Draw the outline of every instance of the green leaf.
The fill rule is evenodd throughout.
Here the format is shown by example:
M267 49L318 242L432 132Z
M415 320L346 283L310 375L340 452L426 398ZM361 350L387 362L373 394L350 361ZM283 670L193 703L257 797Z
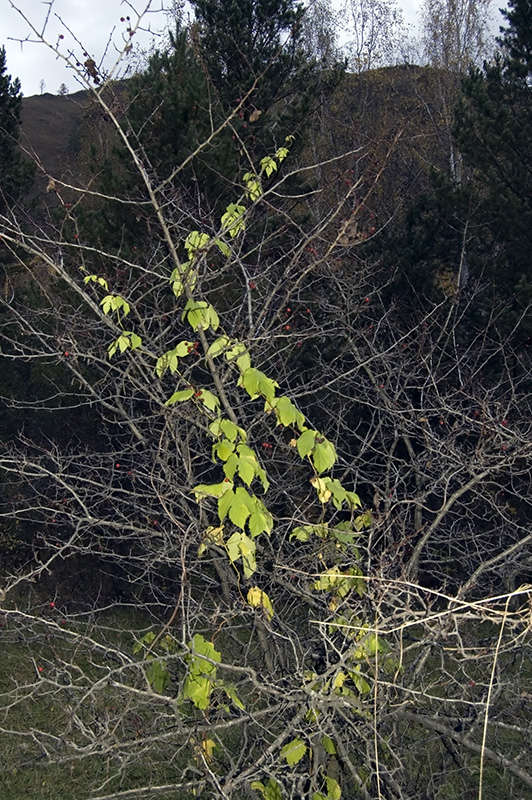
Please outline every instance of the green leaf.
M208 708L212 686L211 681L200 675L191 675L187 676L183 684L182 697L191 700L197 708L204 710Z
M234 500L233 483L227 478L223 483L228 487L228 491L221 494L218 503L218 515L220 520L222 521L225 519Z
M173 373L177 372L178 363L178 359L176 354L172 351L168 351L156 360L155 372L160 379L168 369Z
M130 313L130 307L126 300L120 296L108 295L99 303L106 315L113 311L118 313L121 309L124 316Z
M282 793L279 784L271 777L265 785L259 781L255 781L251 782L251 788L259 791L263 794L264 800L282 800Z
M372 524L372 518L371 511L368 510L362 514L358 515L354 521L354 525L357 531L360 531L364 528L369 528ZM359 500L358 506L361 505Z
M290 535L290 541L294 538L302 542L308 542L313 532L313 526L300 526L295 528Z
M142 651L145 647L150 645L155 639L155 635L153 631L148 631L140 640L136 641L133 647L133 653L137 654Z
M320 502L324 504L328 502L328 501L332 495L332 493L323 479L318 477L313 477L310 482L316 489Z
M215 331L219 326L219 318L213 306L205 301L188 300L186 304L181 317L182 321L186 318L188 322L194 330L199 329L206 330L210 327Z
M231 340L227 336L223 335L214 341L208 348L207 355L214 357L224 352L231 343Z
M256 174L251 172L248 172L243 175L243 179L246 185L246 192L251 202L254 202L260 198L263 193L261 185L260 180Z
M208 708L210 697L216 676L216 665L210 662L221 662L221 653L215 650L214 645L208 641L200 634L196 634L188 645L192 652L187 658L189 665L189 673L186 678L183 686L182 697L191 700L197 708L204 709Z
M289 398L285 396L282 396L276 402L274 408L278 420L278 424L285 426L290 426L294 424L297 418L298 411L295 406Z
M194 289L197 279L197 270L192 268L192 260L179 268L175 268L172 272L170 278L174 295L178 298L183 294L185 284L192 290Z
M342 792L338 783L334 778L327 776L326 775L327 793L327 797L331 800L340 800Z
M235 562L241 557L245 576L248 579L256 569L256 549L255 544L245 533L235 532L229 539L226 544L230 561Z
M271 405L275 397L275 390L280 385L275 381L267 377L264 373L254 368L250 367L241 374L238 385L243 387L248 393L252 400L262 395Z
M108 346L109 359L111 359L118 349L122 354L130 347L135 349L142 345L141 338L132 332L124 331L115 341Z
M305 430L300 436L297 441L297 446L298 452L301 458L305 457L311 453L314 447L317 434L317 432L312 430Z
M331 469L337 459L336 451L331 442L324 438L316 437L316 443L311 456L314 465L319 474ZM317 440L321 438L321 442Z
M229 481L222 481L221 483L208 485L206 484L202 484L198 485L192 489L193 492L196 496L203 495L221 498L221 497L232 489L232 483Z
M289 766L293 766L299 762L305 755L308 749L304 742L300 739L296 738L284 746L281 750L280 756L284 758Z
M229 480L233 480L236 471L238 466L239 459L236 453L232 453L228 458L226 463L224 467L224 473Z
M195 393L195 395L199 403L207 408L211 411L216 412L220 407L220 402L217 396L208 390L202 389Z
M212 661L221 662L221 653L216 650L212 642L206 639L200 634L195 634L192 640L189 644L189 648L192 650L194 655L203 656L211 660ZM202 668L209 674L217 668L214 665L204 661L202 661Z
M246 210L244 206L232 203L227 206L226 212L221 217L222 230L226 231L233 238L245 228L244 214Z
M194 349L195 345L192 341L185 340L178 343L174 349L170 352L174 353L178 357L183 357L191 353Z
M243 530L246 522L251 512L252 508L250 508L252 499L247 491L242 487L237 487L234 495L234 499L229 509L229 518L235 525Z
M183 402L191 398L195 394L194 389L186 389L175 392L164 404L168 406L175 404L177 402Z
M321 741L323 746L325 750L329 755L333 755L337 753L336 746L331 738L326 735L323 735Z
M243 372L251 366L251 360L246 348L242 342L236 342L225 354L226 360L230 363L235 362L240 371Z
M241 373L242 372L251 367L251 359L249 353L246 351L241 355L236 358L236 364Z
M223 419L213 422L209 427L213 435L223 435L232 442L235 442L238 436L244 441L246 437L244 430L228 419Z
M221 240L217 240L215 243L218 247L224 256L229 257L231 252L230 249L229 245L225 242Z
M235 706L241 710L245 710L245 706L238 696L235 688L231 685L224 683L223 688L225 692L229 699L233 702Z
M187 236L184 245L189 255L189 259L196 255L197 251L205 248L209 244L210 238L207 234L195 230L190 232Z
M215 443L212 448L213 454L213 461L216 457L225 462L234 451L234 443L233 443L225 439ZM227 472L225 476L232 478L232 475L227 475Z
M95 282L102 286L108 292L108 284L106 280L102 277L95 275L89 275L84 278L84 284L86 285L90 282Z
M263 172L265 172L266 176L270 177L278 168L277 164L274 158L270 156L266 156L260 160L260 165Z
M152 660L146 670L146 676L150 685L157 693L162 694L170 681L170 677L166 662L158 660Z
M255 507L250 516L248 521L248 525L251 536L255 538L263 532L269 535L273 528L273 517L264 505L258 498L254 498L255 502Z
M368 694L371 690L370 686L363 676L359 673L355 671L350 672L350 677L354 684L357 690L362 694Z

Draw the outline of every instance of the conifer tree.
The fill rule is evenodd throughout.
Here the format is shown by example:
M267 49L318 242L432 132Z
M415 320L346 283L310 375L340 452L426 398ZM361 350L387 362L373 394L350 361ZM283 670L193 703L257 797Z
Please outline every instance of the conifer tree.
M532 297L530 278L530 252L532 243L532 0L511 0L508 11L502 11L509 27L502 27L499 42L501 51L493 63L486 63L483 69L473 68L464 82L462 96L457 112L456 141L470 169L479 197L480 221L497 255L493 277L499 296L506 297L509 307L509 321L513 326L525 314Z
M287 93L287 82L293 81L301 66L302 54L300 45L303 8L292 0L192 0L197 24L197 41L210 81L225 104L229 106L252 90L256 82L260 81L260 87L251 99L262 112Z
M0 51L0 210L18 197L30 186L33 174L33 167L24 161L18 146L19 132L21 118L22 100L20 81L11 77L7 72L7 66L5 48L1 46Z

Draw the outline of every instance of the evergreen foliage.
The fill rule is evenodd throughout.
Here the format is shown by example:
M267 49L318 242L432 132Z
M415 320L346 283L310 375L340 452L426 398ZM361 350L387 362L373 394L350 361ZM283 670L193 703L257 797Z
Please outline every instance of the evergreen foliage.
M11 77L7 72L7 65L5 48L0 49L0 210L7 204L15 200L28 189L32 182L34 170L33 166L24 161L18 145L22 100L20 81Z
M303 7L291 0L192 0L198 26L196 30L198 47L210 81L225 105L229 107L254 89L260 83L250 99L263 112L287 93L287 86L298 74L302 64L303 56L300 45Z
M506 321L510 327L520 323L532 299L532 288L530 278L530 251L532 243L532 4L529 0L513 0L504 14L510 26L501 29L500 52L492 63L486 63L483 69L473 68L463 83L462 94L457 110L455 133L457 143L472 174L472 183L478 195L478 207L475 218L497 255L490 270L496 296L506 298L509 315Z

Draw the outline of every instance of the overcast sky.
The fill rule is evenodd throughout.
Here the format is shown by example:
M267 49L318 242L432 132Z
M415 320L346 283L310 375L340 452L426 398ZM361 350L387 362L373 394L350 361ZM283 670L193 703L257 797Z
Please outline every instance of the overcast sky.
M164 28L166 18L163 10L172 6L172 0L82 0L56 0L45 2L38 0L0 0L0 44L6 47L8 73L20 79L24 96L42 93L40 89L55 94L63 82L71 93L82 87L77 81L74 73L57 54L39 40L41 36L64 55L72 52L81 64L87 59L86 52L99 64L107 48L106 69L110 69L112 63L129 38L127 24L136 25L139 13L149 9L142 17L141 27L132 39L136 49L148 48L156 35ZM415 25L421 0L400 0L405 20L410 25ZM17 9L24 14L34 27L33 32ZM342 0L335 0L335 6L341 6Z

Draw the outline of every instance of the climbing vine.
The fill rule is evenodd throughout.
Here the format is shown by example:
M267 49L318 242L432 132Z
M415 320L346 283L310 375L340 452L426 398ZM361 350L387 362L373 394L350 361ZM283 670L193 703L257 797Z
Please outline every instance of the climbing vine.
M319 523L295 526L289 538L295 543L313 541L350 555L351 567L328 566L322 555L324 569L310 584L309 590L327 595L329 612L334 613L348 595L364 596L365 585L360 568L355 563L361 559L356 544L362 530L371 524L371 515L361 509L360 497L330 473L337 461L335 445L311 425L295 403L281 391L279 383L255 365L245 342L222 331L219 314L211 303L194 295L202 260L214 246L229 260L234 246L245 234L248 214L264 195L263 181L277 171L289 153L291 136L283 147L260 161L260 171L247 171L243 177L243 198L228 205L221 217L219 230L215 236L192 229L182 242L186 260L175 265L168 281L176 301L182 302L181 320L191 328L191 339L183 339L162 354L148 354L153 360L153 373L160 380L167 372L176 377L177 386L164 405L193 404L210 439L212 460L220 469L219 481L194 485L190 491L198 504L204 504L211 519L198 550L200 558L213 546L224 551L232 568L248 582L257 570L257 542L261 536L271 536L276 521L266 502L270 483L260 456L227 400L221 397L217 363L223 362L226 385L230 374L238 390L246 394L250 401L263 403L264 417L290 433L289 445L312 470L311 482L322 510ZM330 621L331 630L344 630L352 646L341 667L324 679L312 672L306 673L305 690L310 698L306 719L309 724L318 719L319 696L331 694L344 701L354 713L365 713L361 699L371 691L360 664L386 651L386 645L369 632L356 615L343 612ZM201 634L195 634L181 654L188 668L179 692L179 700L205 712L220 691L238 711L247 708L233 686L218 675L221 652ZM164 693L172 679L165 654L178 651L178 644L169 633L159 638L151 631L135 644L134 652L146 661L146 679L155 692ZM104 314L112 318L119 333L108 349L109 359L126 352L144 349L140 335L123 327L131 308L125 297L107 293L100 302ZM182 376L180 361L198 353L200 343L194 337L199 336L214 385L193 385ZM252 584L244 597L248 607L259 610L269 622L275 617L275 608L266 591ZM280 759L290 768L307 755L310 745L298 737L280 747ZM336 779L324 773L321 790L314 793L313 800L339 800L342 791ZM271 777L267 782L253 781L250 785L268 800L282 799L281 786ZM330 525L327 520L328 504L349 514L349 519ZM109 292L106 279L90 274L83 280ZM210 758L216 744L208 738L201 745L202 758ZM329 756L337 753L334 741L323 735L322 745Z

